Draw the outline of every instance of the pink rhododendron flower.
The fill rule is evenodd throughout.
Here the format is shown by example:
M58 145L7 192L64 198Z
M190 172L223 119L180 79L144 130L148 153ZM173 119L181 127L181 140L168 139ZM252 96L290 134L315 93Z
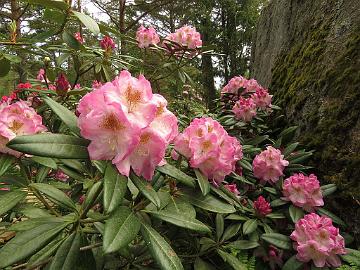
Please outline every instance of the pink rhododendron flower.
M234 171L236 162L242 158L242 147L236 138L229 136L223 127L216 121L211 118L196 118L191 123L175 140L175 150L190 160L190 165L194 168L199 168L202 173L209 179L213 180L215 185L222 182L227 175Z
M105 36L100 42L100 47L104 50L105 50L106 53L111 53L111 51L115 49L116 46L115 43L111 37L107 36Z
M253 98L246 98L240 97L240 98L234 105L232 110L235 115L235 118L241 120L245 122L248 122L252 120L252 119L256 114L256 105L252 99Z
M36 79L42 82L46 81L45 80L45 71L44 69L40 69L38 73L36 78L38 78Z
M194 49L198 48L202 46L202 42L200 33L196 31L195 27L188 26L186 25L176 30L175 33L172 33L167 36L166 39L177 43L184 47L186 47L190 49ZM169 45L171 46L168 42L164 42Z
M58 180L63 182L67 182L69 178L69 176L65 174L62 170L57 170L54 174L54 178Z
M24 83L19 83L16 88L17 89L28 89L32 88L32 84L28 82Z
M160 41L159 35L158 35L156 31L153 27L145 28L144 26L140 26L137 31L136 34L136 39L140 48L146 48L150 46L151 45L155 45L159 43Z
M346 253L344 239L339 233L339 229L333 226L331 218L325 217L321 217L314 213L306 215L295 224L295 229L289 237L294 241L294 248L298 253L296 256L299 261L306 262L313 260L316 267L325 267L323 266L338 267L341 265L341 261L338 255Z
M56 92L57 94L62 96L66 95L70 88L70 84L67 79L65 75L62 73L60 73L59 76L58 76L55 84L56 88Z
M74 35L75 39L80 43L83 44L84 42L84 41L83 37L82 37L80 32L76 32Z
M223 93L227 93L238 94L238 90L242 88L245 90L247 89L245 87L247 79L241 76L237 76L230 79L230 80L227 85L225 85L221 91L222 95Z
M263 217L271 213L272 211L271 206L270 208L270 203L266 201L266 200L263 196L259 196L257 200L254 203L254 208L256 212L256 214L262 217Z
M19 157L21 153L10 149L6 147L6 144L17 136L22 135L28 135L35 134L41 132L46 131L46 127L42 123L42 117L36 113L34 109L30 107L25 101L19 101L11 104L5 103L5 106L0 104L0 153L7 153Z
M145 77L141 75L137 78L132 77L130 73L124 70L114 80L103 85L84 96L80 101L77 111L79 115L79 124L82 136L92 141L88 148L91 160L112 160L121 174L128 176L131 167L137 175L142 176L147 180L151 180L156 166L163 165L166 147L175 137L178 133L177 118L166 108L167 102L161 95L153 94L150 83Z
M240 193L237 188L236 184L227 184L223 186L225 187L225 188L232 193L237 196L240 194Z
M324 204L321 190L319 182L314 174L307 176L301 174L295 174L284 181L283 188L283 194L285 197L285 199L291 201L295 205L304 209L309 212L313 212L315 207L323 206Z
M0 101L0 109L5 106L9 105L13 99L14 100L17 99L17 95L16 92L11 92L9 96L2 96L1 100Z
M285 157L281 153L281 151L272 147L273 146L268 146L267 149L258 154L253 161L253 172L255 177L261 180L261 182L265 182L269 181L273 183L278 181L279 177L283 175L283 171L286 166L288 166L289 162L283 159Z
M271 105L272 95L269 95L268 91L265 89L259 88L261 89L256 89L256 92L251 96L253 100L257 107L264 110L270 107L271 107Z

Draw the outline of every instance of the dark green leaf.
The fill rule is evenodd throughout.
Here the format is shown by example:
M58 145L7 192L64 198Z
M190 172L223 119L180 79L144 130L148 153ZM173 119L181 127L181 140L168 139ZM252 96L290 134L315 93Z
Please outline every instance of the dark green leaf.
M105 212L109 213L115 210L121 203L126 192L127 188L127 184L128 180L127 177L120 175L116 169L109 163L105 170L104 181L104 208Z
M295 142L297 143L293 143L286 147L282 154L283 154L286 159L296 148L299 144L300 143Z
M10 61L8 59L4 58L3 58L1 59L0 60L0 77L5 77L9 72L11 68Z
M188 192L184 194L183 193L182 198L183 198L190 203L198 207L212 212L219 213L223 213L225 214L232 213L236 212L235 208L231 205L219 200L210 194L203 196L192 192Z
M15 160L15 157L10 155L2 154L0 154L0 176L2 176L11 166Z
M128 207L122 206L116 209L113 213L110 218L106 220L104 232L103 248L105 253L109 253L117 251L122 248L125 247L135 238L139 231L141 225L138 219Z
M71 48L75 50L79 50L81 48L81 44L75 39L75 37L66 31L64 31L62 35L63 41Z
M241 227L241 223L237 223L239 224L233 224L227 227L221 239L221 241L226 241L230 239L236 235L239 231Z
M199 221L193 218L191 218L187 215L183 213L173 212L171 212L167 210L164 210L160 211L146 211L149 213L153 216L164 221L168 222L177 226L196 231L203 232L211 232L209 228L206 225Z
M198 257L195 261L194 266L194 270L215 270L214 266L213 266L207 262L203 260Z
M293 205L292 204L289 208L289 213L291 218L294 223L296 223L299 219L303 218L304 214L304 211L300 208Z
M296 255L295 255L291 257L290 257L283 266L282 269L283 270L299 270L303 268L304 263L299 261L296 259Z
M88 157L87 145L88 145L90 141L72 136L60 134L38 134L34 135L17 136L6 145L10 148L24 153L45 157L50 157L64 159L87 159Z
M102 190L102 181L98 181L90 188L86 195L83 205L83 209L86 209L92 205L90 204L94 204L94 203L99 196Z
M141 232L144 239L153 257L162 270L182 270L184 269L181 263L181 261L178 257L175 252L171 247L160 234L149 225L144 223L143 223L141 227Z
M210 190L210 185L209 180L198 170L196 169L194 170L198 181L199 186L204 196L208 194Z
M51 263L49 270L56 270L60 269L65 270L73 270L77 264L78 257L80 252L80 242L81 236L79 232L73 232L61 245L57 251Z
M274 213L267 214L266 217L273 219L283 219L285 218L284 214L278 212L274 212Z
M58 189L48 184L42 183L32 183L34 184L30 184L30 186L41 192L49 199L60 206L61 206L70 210L74 210L77 211L74 203L65 193Z
M57 165L55 161L53 160L55 159L43 157L34 156L30 158L32 159L32 160L40 164L55 170L57 169Z
M217 212L215 220L216 230L216 237L218 241L221 237L224 231L224 220L223 215L222 215L218 213Z
M275 207L284 205L288 203L288 202L281 199L277 199L275 200L270 203L271 207Z
M166 207L165 210L170 212L182 214L186 215L191 218L195 219L196 217L196 212L194 208L190 203L176 199L173 198L170 202Z
M329 185L325 185L321 186L321 189L323 197L325 197L333 193L337 190L337 188L336 184L327 184Z
M30 230L36 227L44 224L55 223L64 223L65 221L65 219L57 217L51 216L50 217L46 217L34 218L19 222L12 225L9 229L9 230L14 231L23 231Z
M221 250L217 250L218 253L224 261L230 265L233 269L238 270L246 270L248 269L246 265L244 264L238 259L233 255L225 252Z
M71 12L87 27L87 28L96 35L100 33L100 30L98 25L94 19L93 19L89 16L83 13L78 12L74 11Z
M282 249L291 249L292 247L291 242L289 237L285 235L277 233L266 233L262 235L261 234L261 239L273 245Z
M34 265L36 265L41 262L42 262L52 256L60 246L64 239L57 237L53 240L38 252L32 256L29 260L28 265L27 267L30 268L34 267Z
M152 187L150 183L146 181L141 179L132 172L131 171L130 178L141 193L155 205L159 208L160 208L161 204L160 198L159 198L157 193Z
M9 192L5 192L7 193L1 195L0 198L0 215L1 215L12 209L14 207L20 202L26 198L27 194L26 192L20 191L13 191Z
M52 9L46 8L44 12L43 19L48 20L55 23L59 25L63 23L65 19L65 14L62 12L61 11Z
M243 234L245 235L250 234L256 230L258 225L257 220L253 219L250 219L246 221L243 226Z
M259 243L255 241L243 240L240 240L232 242L231 243L225 246L225 248L235 249L238 250L242 250L251 249L255 248L259 246Z
M195 187L195 180L191 177L184 173L182 171L175 167L169 164L166 164L160 167L157 167L157 170L162 173L174 178L185 185L186 185L190 187Z
M77 118L74 113L62 105L52 99L48 97L43 97L43 99L52 110L65 124L71 131L77 135L80 135L80 130L78 126L77 119Z
M51 223L49 224L44 224L33 229L29 230L17 235L4 246L0 250L0 269L4 268L22 260L37 252L44 246L48 243L61 231L68 225L66 224Z

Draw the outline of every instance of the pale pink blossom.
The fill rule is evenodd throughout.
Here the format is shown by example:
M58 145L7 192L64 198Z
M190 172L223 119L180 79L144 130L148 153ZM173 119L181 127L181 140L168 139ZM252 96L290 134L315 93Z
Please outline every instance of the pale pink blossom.
M18 101L11 104L5 103L5 106L0 105L0 152L10 154L19 157L21 153L10 149L5 145L17 136L24 135L29 135L38 133L46 131L46 127L42 123L42 117L36 113L36 111L32 108L24 101Z
M150 46L151 45L155 45L159 43L160 41L159 35L157 34L156 30L152 27L147 28L143 26L140 26L137 31L136 34L136 39L140 48L146 48Z
M254 202L254 207L256 214L260 216L260 217L264 217L272 212L272 210L270 206L270 203L266 201L266 200L263 196L259 196L257 200L255 201Z
M224 180L225 176L234 171L236 162L242 158L242 147L236 138L229 136L223 127L216 121L209 117L207 118L196 118L191 123L175 140L175 150L190 160L190 166L194 168L198 168L208 179L213 180L214 184L218 184Z
M264 110L271 107L271 105L272 95L269 95L268 91L265 89L260 88L255 90L257 91L251 96L253 100L257 107Z
M242 89L241 93L242 92L247 89L245 88L247 80L247 79L241 76L236 76L231 79L230 80L227 85L225 85L221 91L222 95L224 93L238 94L238 90Z
M232 110L235 115L235 118L242 121L247 122L251 121L256 114L256 105L253 100L252 98L246 98L240 97L240 98L234 105Z
M268 182L274 183L278 181L279 177L283 175L283 171L289 163L287 160L284 160L284 156L281 155L281 151L271 146L268 146L267 149L258 154L253 161L253 172L255 177L261 180L261 182L265 182L270 181Z
M341 261L338 255L346 253L344 239L339 233L339 229L333 226L331 218L325 217L321 217L314 213L306 215L295 224L295 229L289 237L294 241L294 249L298 252L296 256L299 261L306 262L313 261L316 267L325 267L323 266L338 267L341 265Z
M185 26L182 27L178 29L173 33L169 34L166 38L166 39L176 43L184 47L186 47L190 49L194 49L198 48L202 46L202 42L200 33L196 31L195 27L185 25ZM164 42L167 44L172 45L168 43L170 42Z
M323 198L319 182L314 174L307 176L301 174L295 174L285 180L283 186L283 194L285 197L284 199L291 201L295 205L304 209L309 212L313 212L315 208L324 205Z
M166 147L178 135L177 118L166 108L167 102L161 95L153 94L150 83L145 77L141 75L137 78L132 77L128 71L122 71L118 77L114 80L96 88L81 99L77 111L79 115L79 124L82 136L92 141L88 148L91 159L97 160L111 160L121 174L129 176L131 167L137 175L142 176L147 180L151 180L156 166L160 166L166 163L164 159Z

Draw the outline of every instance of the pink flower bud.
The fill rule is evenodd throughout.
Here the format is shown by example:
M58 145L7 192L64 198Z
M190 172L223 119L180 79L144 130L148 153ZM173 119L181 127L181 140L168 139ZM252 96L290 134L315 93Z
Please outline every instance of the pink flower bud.
M81 32L76 32L74 35L75 39L80 43L83 44L84 42L84 40L80 33Z
M271 213L272 211L271 206L270 208L270 203L266 201L264 197L263 196L259 196L257 200L254 203L254 208L256 212L256 214L262 217L265 217L266 215Z
M110 36L105 36L100 42L100 47L104 50L105 50L106 53L111 53L112 50L115 49L115 43L112 38L108 37Z
M57 94L62 96L66 95L66 94L69 90L70 89L70 85L67 79L63 73L62 74L61 72L56 81L56 92Z
M237 196L240 194L240 193L237 188L236 184L228 184L223 186L225 187L225 188L232 193Z

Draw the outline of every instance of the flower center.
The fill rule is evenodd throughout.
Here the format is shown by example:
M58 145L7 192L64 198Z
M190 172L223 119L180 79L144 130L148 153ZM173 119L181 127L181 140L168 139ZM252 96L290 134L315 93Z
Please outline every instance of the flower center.
M124 128L124 126L120 123L115 114L111 113L104 118L102 124L101 122L101 127L106 129L109 130L114 131L118 131Z
M129 107L129 111L132 111L137 105L141 100L141 92L139 91L134 90L131 86L132 85L128 85L128 86L125 92L125 97L128 102Z
M12 123L11 127L10 128L15 134L23 125L24 124L18 121L14 120Z
M140 140L140 144L144 144L148 143L151 137L151 134L149 133L145 133L141 135Z

